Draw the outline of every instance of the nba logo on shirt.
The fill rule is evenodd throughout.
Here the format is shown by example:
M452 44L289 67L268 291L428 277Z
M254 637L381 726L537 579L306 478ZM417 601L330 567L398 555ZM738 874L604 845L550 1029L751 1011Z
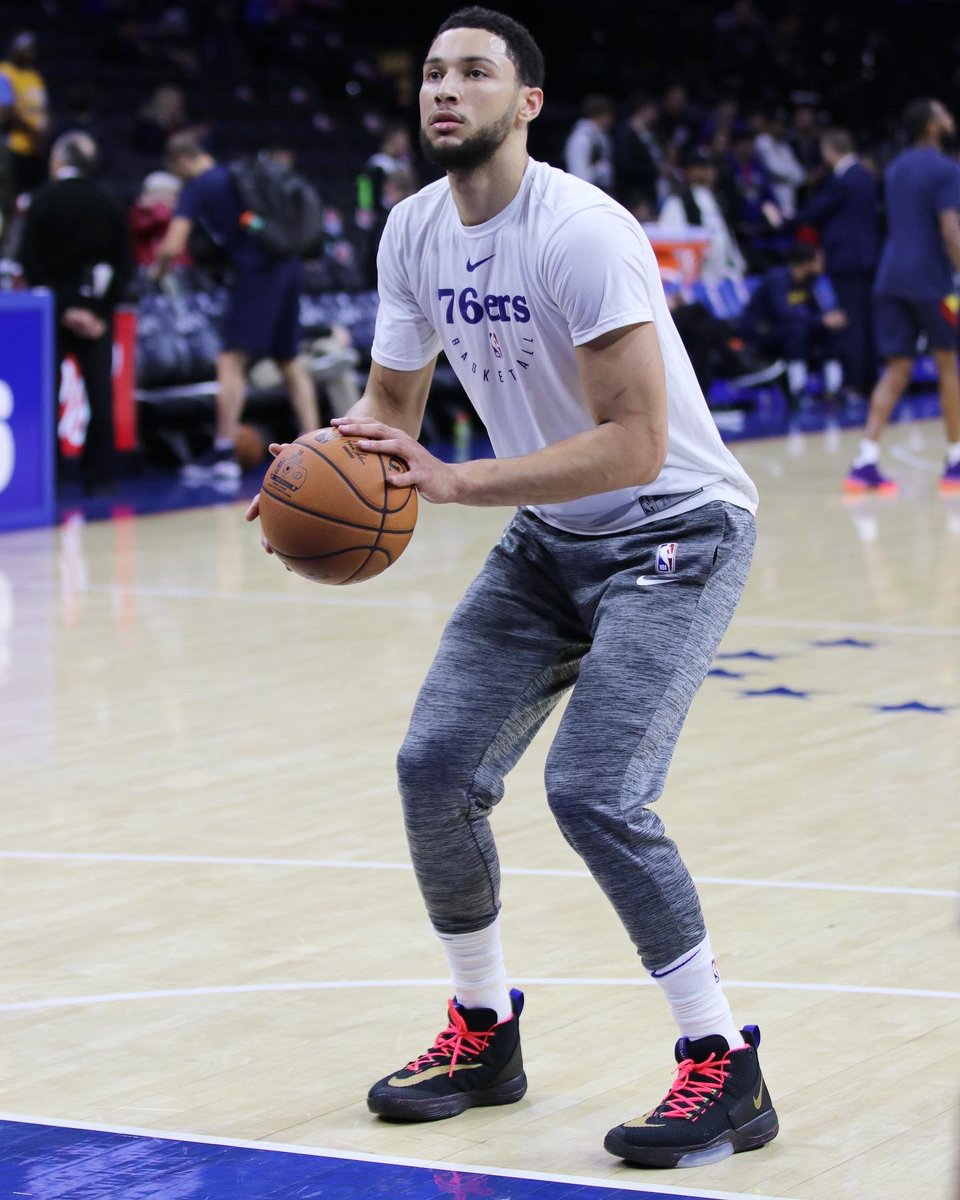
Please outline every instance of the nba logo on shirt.
M489 336L491 347L496 358L499 359L503 359L503 352L496 334L495 332L490 332Z
M656 569L658 574L672 574L675 570L676 557L678 546L677 542L662 544L658 547Z

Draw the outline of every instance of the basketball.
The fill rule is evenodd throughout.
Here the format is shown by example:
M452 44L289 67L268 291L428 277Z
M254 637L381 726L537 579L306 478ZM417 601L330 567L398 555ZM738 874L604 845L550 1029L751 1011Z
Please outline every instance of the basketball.
M355 438L345 438L332 429L325 429L299 437L279 454L268 469L261 487L259 513L264 535L279 558L294 572L311 581L337 585L360 582L380 574L402 554L414 531L418 509L416 488L390 487L385 480L388 470L404 470L402 461L360 449Z
M268 455L268 440L259 428L249 424L242 424L237 427L235 438L234 453L237 461L243 471L247 471L260 465Z

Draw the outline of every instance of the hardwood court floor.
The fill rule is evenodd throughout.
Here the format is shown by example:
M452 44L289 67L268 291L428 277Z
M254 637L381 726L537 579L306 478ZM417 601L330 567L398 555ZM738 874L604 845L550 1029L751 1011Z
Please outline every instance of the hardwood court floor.
M409 552L385 577L343 591L307 585L261 554L240 504L0 537L0 718L4 732L0 845L0 1110L15 1114L666 1186L816 1200L954 1197L960 997L956 788L960 723L960 501L936 495L942 428L931 422L892 430L887 465L903 482L899 499L845 502L838 491L855 435L829 434L735 446L761 490L760 542L747 595L686 725L661 809L697 880L736 1016L762 1026L764 1069L782 1120L782 1136L767 1148L694 1171L654 1175L625 1168L601 1149L606 1128L658 1101L671 1077L674 1028L606 903L557 832L543 802L541 774L553 720L514 773L494 819L504 866L504 931L510 971L528 995L523 1038L531 1089L523 1103L422 1127L379 1124L364 1109L367 1084L426 1048L444 1018L444 962L427 929L404 848L392 761L445 617L506 520L504 511L424 507Z

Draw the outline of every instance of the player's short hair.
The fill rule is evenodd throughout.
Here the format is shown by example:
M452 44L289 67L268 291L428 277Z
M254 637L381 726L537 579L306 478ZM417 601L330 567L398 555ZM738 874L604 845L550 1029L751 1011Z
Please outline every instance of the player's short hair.
M848 130L840 128L830 128L821 133L821 140L824 145L828 146L841 156L853 153L855 149L854 139Z
M927 128L934 115L934 100L930 98L920 98L912 101L904 110L903 119L904 133L909 144L914 145L925 136Z
M545 67L543 54L529 30L522 24L501 12L479 6L470 6L458 10L449 16L436 31L434 39L448 30L462 28L477 28L486 30L500 36L505 42L508 56L514 65L519 83L523 86L543 87Z
M201 156L204 152L198 140L192 133L179 133L171 136L167 141L165 147L165 162L170 163L181 157L194 160Z

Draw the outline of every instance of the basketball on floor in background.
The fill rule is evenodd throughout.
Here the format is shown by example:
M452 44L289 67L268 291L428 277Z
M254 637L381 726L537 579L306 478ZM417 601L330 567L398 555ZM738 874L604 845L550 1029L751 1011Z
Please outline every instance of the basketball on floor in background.
M240 424L237 429L235 439L235 457L242 471L246 471L258 466L268 457L268 437L259 427L249 424Z
M407 465L398 459L359 449L356 439L346 438L329 428L302 436L284 448L265 473L260 494L260 518L263 535L281 560L293 571L310 580L332 584L358 583L381 573L402 554L414 532L418 509L416 488L388 486L387 472L404 470Z

